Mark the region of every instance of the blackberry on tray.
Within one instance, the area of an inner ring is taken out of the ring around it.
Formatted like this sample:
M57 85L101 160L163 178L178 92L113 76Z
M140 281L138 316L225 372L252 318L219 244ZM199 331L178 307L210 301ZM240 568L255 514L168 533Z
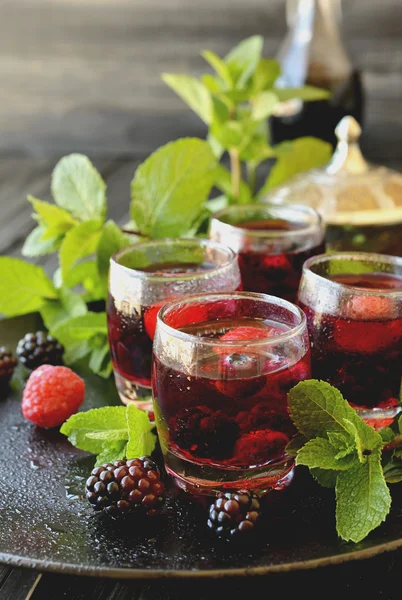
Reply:
M32 370L44 364L48 364L56 366L63 364L63 359L64 347L57 339L43 331L38 331L35 333L27 333L18 343L16 353L19 360L26 368Z
M93 469L86 483L86 497L96 511L104 511L112 516L137 511L150 517L157 516L165 502L165 486L161 479L161 474L157 464L149 457L144 457L123 461L117 461L113 463L107 463Z
M215 532L218 537L230 539L233 538L247 536L255 530L260 516L260 503L257 495L246 490L240 490L236 492L220 492L215 500L210 506L207 524L210 529Z
M9 350L4 346L0 346L0 383L5 383L9 382L14 372L14 370L17 364L17 360L13 356L10 350Z

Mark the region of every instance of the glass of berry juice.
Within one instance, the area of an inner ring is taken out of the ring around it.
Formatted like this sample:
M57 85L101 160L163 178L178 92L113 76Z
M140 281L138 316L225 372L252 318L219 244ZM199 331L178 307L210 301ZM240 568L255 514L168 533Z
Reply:
M260 204L256 204L232 206L216 213L211 221L209 236L212 240L226 244L239 254L239 262L244 290L248 291L271 294L295 303L302 270L302 265L307 258L325 251L325 227L319 214L312 208L300 205L288 205Z
M137 407L148 411L152 410L151 383L152 344L156 325L156 316L162 305L169 300L191 294L213 291L231 291L241 288L241 282L237 257L231 249L220 244L205 240L166 239L141 243L121 249L111 258L109 274L109 293L107 310L109 343L116 384L122 403L134 402Z
M215 294L206 294L171 302L164 306L158 315L155 339L152 383L155 421L167 471L181 488L193 494L210 494L218 491L244 488L261 493L274 489L280 489L291 483L295 461L285 452L287 445L296 432L288 412L287 393L299 381L310 377L310 351L305 315L296 305L269 295L245 292Z
M339 389L352 406L358 411L361 417L377 428L388 424L387 419L392 419L400 410L399 404L402 370L402 258L379 254L342 252L314 257L305 262L298 297L298 303L304 311L307 317L312 353L312 376L326 381Z

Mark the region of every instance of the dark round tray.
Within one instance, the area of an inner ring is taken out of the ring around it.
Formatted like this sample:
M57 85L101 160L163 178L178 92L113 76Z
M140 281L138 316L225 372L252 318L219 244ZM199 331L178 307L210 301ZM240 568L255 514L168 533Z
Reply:
M346 543L336 538L334 492L317 486L305 469L297 468L293 484L284 491L269 493L264 502L264 516L259 538L250 545L242 546L221 542L212 537L206 526L206 507L171 488L163 516L156 520L141 519L134 515L117 520L95 513L83 497L85 481L94 463L94 457L75 448L56 430L41 430L23 419L20 406L25 373L19 366L9 391L4 393L0 403L0 478L1 484L0 507L0 562L42 570L109 577L146 579L235 576L263 574L303 569L365 558L402 546L402 486L392 486L392 510L385 523L359 544ZM82 410L120 403L112 378L107 381L91 374L80 372L85 377L87 393ZM34 315L0 322L0 344L6 344L14 351L18 339L39 325Z

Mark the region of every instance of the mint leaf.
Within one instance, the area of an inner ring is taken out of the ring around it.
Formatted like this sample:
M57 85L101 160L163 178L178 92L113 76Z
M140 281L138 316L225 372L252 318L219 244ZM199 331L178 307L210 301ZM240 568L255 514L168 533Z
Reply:
M296 465L304 465L313 468L336 470L346 470L352 467L356 462L356 457L349 455L346 457L341 457L337 458L337 448L333 446L329 440L318 437L309 441L297 452Z
M86 438L92 440L97 440L106 441L111 443L121 441L127 441L128 431L126 427L121 430L117 429L105 431L92 431L86 434Z
M101 466L101 465L109 463L113 463L116 461L125 459L127 443L123 441L112 444L108 444L98 455L95 463L95 467Z
M46 240L55 238L64 234L70 229L76 225L77 221L73 218L69 212L58 206L41 200L29 195L28 196L28 200L32 205L37 214L33 215L46 230L43 239Z
M271 170L265 184L259 192L259 196L263 195L276 186L281 184L297 174L311 169L323 166L329 162L332 154L332 146L328 143L312 137L301 137L291 142L287 141L275 147L278 158Z
M107 332L106 313L100 313L88 312L87 314L71 318L62 322L62 323L51 329L51 334L63 344L65 348L64 360L67 365L73 364L90 353L94 348L91 344L97 336L101 335L101 338L106 340Z
M65 236L60 249L60 261L62 277L63 281L67 280L69 274L71 269L78 261L95 253L101 234L102 221L97 220L92 221L85 221L72 228Z
M203 83L194 77L185 75L164 73L162 76L163 81L181 97L186 103L206 124L210 124L212 117L212 101L210 93Z
M89 364L90 369L96 374L100 375L101 377L108 378L111 374L112 370L112 366L110 358L109 346L106 335L105 337L103 345L92 349Z
M264 90L268 90L272 88L276 80L280 74L280 67L279 63L275 60L271 59L261 58L258 62L255 71L253 75L253 96ZM276 92L276 90L272 90Z
M251 116L253 120L258 121L265 119L271 115L275 106L276 106L278 102L278 98L273 92L269 91L263 91L254 98L252 102L252 111Z
M97 454L103 451L108 440L108 436L101 438L89 437L88 434L104 432L108 433L112 442L116 441L113 437L116 431L120 432L126 429L128 438L128 434L126 416L126 406L114 406L100 408L92 409L85 412L80 412L73 415L61 426L60 432L66 436L73 445L80 449Z
M328 432L328 438L331 443L337 450L336 458L339 459L343 458L351 454L355 453L356 449L355 439L342 433L336 432Z
M64 280L60 279L60 283L70 288L80 285L87 291L82 294L83 299L88 302L92 300L105 299L107 291L105 281L100 277L95 260L87 260L84 262L79 263L71 268L67 276Z
M306 380L300 382L290 390L288 397L290 415L298 430L309 439L316 437L327 437L328 432L338 432L349 438L351 434L345 423L345 419L364 429L369 426L364 423L343 397L340 391L324 381L312 380Z
M204 74L201 76L201 80L204 85L211 94L220 94L222 90L222 84L217 78L210 74Z
M226 88L232 88L233 83L229 68L223 59L213 52L209 50L204 50L206 51L201 52L202 57L210 64L217 74ZM217 89L213 92L217 94Z
M63 157L57 164L53 171L52 175L51 188L53 197L57 205L66 210L75 218L85 221L86 220L103 219L106 212L106 185L101 176L91 162L86 156L74 153Z
M56 290L53 284L46 274L43 268L15 258L4 257L0 257L0 269L2 281L2 292L0 296L0 312L9 317L30 313L39 310L47 299L56 299L58 295Z
M371 427L358 418L358 420L354 419L352 423L349 419L344 419L345 425L354 438L356 447L360 462L365 462L367 452L375 448L380 448L382 445L382 439L380 434Z
M236 87L240 88L246 85L254 72L260 59L263 46L263 40L262 36L256 35L243 40L226 55L224 60L228 68L233 81Z
M335 488L338 474L338 471L316 468L310 468L310 472L313 477L322 487L329 488Z
M131 183L131 216L137 224L141 232L153 238L170 237L177 237L186 234L201 211L212 187L215 177L216 161L208 142L195 138L185 138L166 144L149 156L138 168Z
M374 529L384 521L390 509L391 501L390 493L385 481L381 466L381 452L378 448L368 457L366 462L357 464L349 470L338 473L336 485L336 523L338 535L346 541L360 542Z
M383 471L386 482L391 484L398 483L402 481L402 462L401 457L396 454L398 453L392 452L383 462Z
M47 300L40 309L40 313L45 325L48 330L54 329L58 325L72 317L80 316L87 313L87 305L80 295L73 292L66 288L62 287L59 291L59 300Z
M129 244L129 238L121 230L119 226L113 221L109 220L103 227L99 240L96 252L97 267L100 275L104 277L108 275L110 260L111 256L120 249Z
M290 100L296 98L306 101L312 101L323 100L327 99L332 95L329 91L325 89L307 85L306 86L295 88L275 88L274 90L278 97L280 101L285 101Z
M39 225L29 234L25 241L21 251L23 256L30 257L36 257L46 255L57 251L61 245L62 237L57 237L50 239L44 239L44 235L46 231L45 227Z
M156 435L152 431L154 428L154 424L150 422L147 413L137 408L132 404L127 405L127 414L126 412L129 440L127 446L127 459L140 457L150 455L155 448L156 442Z

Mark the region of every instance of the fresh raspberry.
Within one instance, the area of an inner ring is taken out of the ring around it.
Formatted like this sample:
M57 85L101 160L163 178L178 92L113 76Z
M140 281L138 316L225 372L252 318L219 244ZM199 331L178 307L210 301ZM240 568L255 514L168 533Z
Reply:
M32 372L28 379L23 393L22 410L24 417L40 427L51 428L59 426L68 418L77 411L84 400L85 392L85 385L83 380L68 367L60 366L43 365Z
M279 458L284 452L286 446L289 442L289 437L285 434L281 432L264 429L248 433L240 436L235 445L233 463L239 465L261 464Z
M167 301L164 301L151 306L145 310L144 317L144 323L146 331L151 340L153 340L155 334L157 319L157 315L160 309Z
M275 335L276 332L280 332L275 327L267 328L262 329L257 327L249 326L241 326L230 330L226 333L219 339L222 341L238 341L260 339L266 338L271 335Z
M266 256L262 262L262 268L274 271L278 274L278 271L282 271L281 276L283 278L283 271L288 272L293 268L290 262L287 254L283 253L281 254L270 254Z

